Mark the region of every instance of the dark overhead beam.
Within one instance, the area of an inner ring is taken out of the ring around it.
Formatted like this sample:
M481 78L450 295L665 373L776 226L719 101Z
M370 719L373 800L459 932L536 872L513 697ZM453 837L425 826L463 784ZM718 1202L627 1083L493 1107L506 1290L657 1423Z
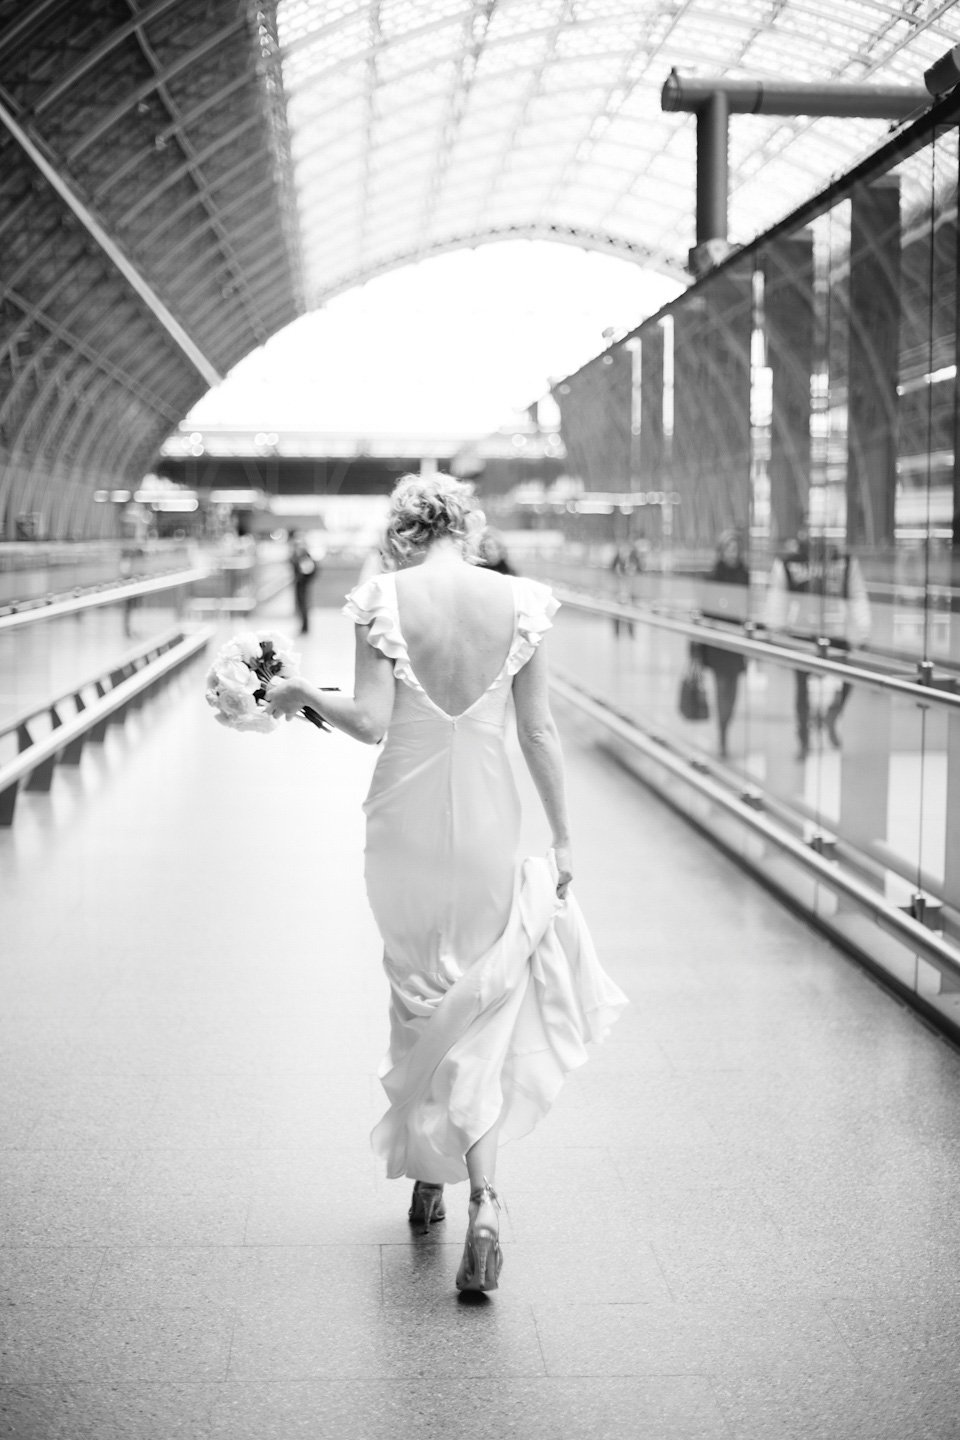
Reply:
M140 400L159 413L178 419L161 396L109 359L102 349L97 349L69 329L73 317L80 318L80 307L65 321L59 322L13 290L7 290L4 297L22 311L27 318L47 331L52 340L68 346L96 369L106 374L116 383L125 387ZM7 400L0 412L2 421ZM25 370L32 363L28 361Z
M161 181L139 197L136 202L118 217L117 224L126 229L139 214L162 196L168 188L191 173L198 163L202 163L238 138L246 131L258 125L259 117L251 116L197 152L193 160L186 159L162 177ZM249 164L249 157L245 156L233 173L243 169ZM200 201L202 187L198 187L197 197L191 197L190 205ZM210 194L212 187L207 185L204 192Z
M251 329L262 344L267 338L257 299L246 279L229 232L211 191L201 165L201 158L186 131L179 108L168 87L161 83L157 92L170 120L176 125L175 139L184 157L188 174L199 195L210 226L215 234L218 247L232 279L234 291L247 314ZM138 44L149 65L156 75L163 69L160 60L142 28L138 26L135 31ZM133 9L134 0L127 0Z
M245 71L215 92L201 103L183 115L182 126L190 127L207 112L221 104L234 92L248 83L252 77L252 72ZM92 194L93 201L97 203L130 173L138 169L148 157L155 153L155 142L134 153L99 184ZM157 132L157 136L165 141L172 138L178 127L171 122Z
M217 370L100 222L80 199L68 182L50 162L7 108L0 101L0 120L61 200L77 218L92 237L114 267L123 277L189 361L211 386L218 384L222 378Z
M48 88L33 107L33 114L41 115L55 105L60 98L116 48L135 33L138 27L149 23L183 1L181 0L154 0L138 17L119 26L83 56L74 67Z
M168 83L190 68L246 24L243 15L215 33L153 77L131 90L125 98L110 110L87 132L73 145L66 155L66 160L71 163L106 134L132 109L144 99L156 91L159 85Z
M69 0L39 0L39 3L29 4L22 8L24 12L0 33L0 54L6 54L16 42L46 19L50 14L67 7Z
M159 223L145 235L140 236L135 247L135 253L142 254L150 250L164 233L179 223L182 218L200 206L200 194L194 194L175 209L168 212ZM230 183L259 160L269 156L265 147L249 153L228 171L220 173L209 187L209 193L214 193ZM242 194L229 204L220 207L220 213L224 216L245 202L245 195ZM191 231L191 235L199 235L206 227L205 221ZM166 252L156 268L161 269L166 257ZM161 188L156 198L163 192Z

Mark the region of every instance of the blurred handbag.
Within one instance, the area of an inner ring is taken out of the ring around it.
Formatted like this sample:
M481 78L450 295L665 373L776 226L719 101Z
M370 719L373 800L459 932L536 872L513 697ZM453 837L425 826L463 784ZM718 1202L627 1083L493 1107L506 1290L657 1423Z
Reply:
M692 654L688 658L681 680L679 695L679 710L684 719L694 721L702 721L709 718L710 711L704 684L702 662Z

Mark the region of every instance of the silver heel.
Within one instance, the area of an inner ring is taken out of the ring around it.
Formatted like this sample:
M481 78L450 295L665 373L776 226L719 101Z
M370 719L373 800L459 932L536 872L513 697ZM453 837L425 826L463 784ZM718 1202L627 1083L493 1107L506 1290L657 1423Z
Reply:
M486 1181L483 1186L471 1192L470 1203L478 1208L468 1227L463 1256L455 1282L458 1291L473 1291L488 1292L497 1289L503 1258L499 1243L499 1234L488 1225L476 1226L476 1214L485 1200L499 1212L500 1207L498 1195Z
M443 1203L443 1185L416 1180L407 1217L412 1225L419 1226L421 1234L427 1234L431 1225L443 1221L446 1213Z

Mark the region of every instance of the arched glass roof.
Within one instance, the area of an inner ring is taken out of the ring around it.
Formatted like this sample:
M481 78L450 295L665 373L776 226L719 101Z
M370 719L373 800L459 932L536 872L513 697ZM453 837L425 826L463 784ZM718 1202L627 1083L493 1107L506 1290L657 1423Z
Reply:
M923 71L958 39L947 30L955 0L585 0L281 0L277 16L309 301L313 305L378 273L438 252L503 236L553 238L609 251L679 276L694 238L695 117L660 112L659 92L671 67L683 74L922 85ZM744 241L792 208L881 137L888 125L881 121L736 116L730 126L730 239Z

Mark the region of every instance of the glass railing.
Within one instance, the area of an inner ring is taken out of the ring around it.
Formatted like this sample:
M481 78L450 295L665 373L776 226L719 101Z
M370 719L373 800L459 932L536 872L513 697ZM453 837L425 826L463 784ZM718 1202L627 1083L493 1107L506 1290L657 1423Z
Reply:
M640 767L644 777L674 795L678 772L695 788L701 775L828 864L813 871L783 847L758 844L756 834L730 832L729 814L717 815L721 839L906 990L939 1012L949 1025L960 1024L960 770L960 700L946 671L880 663L854 652L782 644L751 625L723 627L660 606L622 604L566 588L559 573L552 578L564 603L555 623L551 659L560 676L655 743L649 753L685 765L661 775L656 765ZM933 938L933 954L890 932L889 919L903 914L918 922ZM680 698L685 679L703 692L706 713L695 719ZM692 809L698 821L716 829L702 812L702 795ZM849 879L851 894L830 878Z
M908 992L951 1014L960 971L947 952L960 941L960 399L957 287L960 96L956 92L892 135L851 172L718 267L587 367L553 386L573 474L508 509L494 501L494 518L511 536L518 569L550 579L570 595L556 628L555 658L572 679L674 754L819 858L806 870L788 846L774 856L758 826L747 846L760 846L767 869L792 877L783 886L865 952ZM700 721L679 713L679 687L693 650L711 711ZM928 955L905 944L894 917L906 915L936 940ZM831 872L847 884L830 890Z

